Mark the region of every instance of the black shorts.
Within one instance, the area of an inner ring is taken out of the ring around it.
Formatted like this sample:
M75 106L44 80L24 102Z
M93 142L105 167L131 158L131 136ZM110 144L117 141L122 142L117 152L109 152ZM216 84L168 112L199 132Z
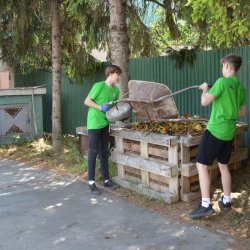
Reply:
M203 135L200 142L196 159L197 162L206 165L212 165L213 162L216 158L219 163L224 164L228 164L229 161L231 156L232 148L233 144L233 140L229 141L227 141L221 140L212 135L208 130L206 130Z

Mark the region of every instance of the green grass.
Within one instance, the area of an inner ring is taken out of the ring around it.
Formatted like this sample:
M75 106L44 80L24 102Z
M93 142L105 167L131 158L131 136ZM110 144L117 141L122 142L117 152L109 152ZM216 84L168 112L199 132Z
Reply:
M59 172L66 173L80 174L87 173L88 168L87 155L83 156L80 152L79 147L79 139L77 136L67 135L62 136L62 149L60 154L54 154L52 147L52 143L51 138L48 134L42 138L35 139L30 142L23 142L21 144L19 140L16 144L7 145L0 145L0 156L5 157L9 157L31 163L31 164L36 165L44 166L49 169L55 169ZM117 175L117 169L116 164L109 161L109 165L110 175L112 177ZM100 172L100 161L97 157L96 166L97 180L101 181L102 179Z
M69 135L64 135L63 140L64 149L65 153L64 157L67 167L68 171L75 174L86 172L88 168L87 160L82 156L78 148L78 137L76 137Z

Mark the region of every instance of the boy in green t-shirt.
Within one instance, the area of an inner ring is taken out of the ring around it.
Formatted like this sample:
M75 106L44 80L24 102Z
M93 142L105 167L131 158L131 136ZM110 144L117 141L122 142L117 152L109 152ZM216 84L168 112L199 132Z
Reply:
M208 92L208 87L207 83L201 84L199 88L203 91L201 97L201 105L206 106L212 103L212 109L210 118L208 122L206 130L201 139L197 155L197 167L199 176L199 180L202 198L202 201L199 207L190 213L190 218L197 218L214 214L210 199L210 188L211 180L208 170L208 166L212 165L213 161L217 159L220 172L223 190L224 194L219 201L219 205L221 209L231 209L231 203L230 195L231 191L231 175L228 166L232 150L233 139L236 131L236 122L239 117L244 117L246 113L246 90L240 82L236 75L236 73L240 67L243 59L237 55L231 54L221 59L223 77L219 78Z
M106 117L106 113L110 107L107 103L118 100L120 92L118 88L114 85L119 81L120 76L122 72L121 68L116 65L111 65L106 68L105 73L107 77L105 81L99 82L94 84L91 90L83 103L89 107L87 119L87 125L89 141L88 169L89 188L92 194L98 195L101 194L100 190L96 187L95 182L95 171L97 154L100 153L100 161L104 187L114 188L118 186L110 180L109 173L108 165L109 149L109 122Z

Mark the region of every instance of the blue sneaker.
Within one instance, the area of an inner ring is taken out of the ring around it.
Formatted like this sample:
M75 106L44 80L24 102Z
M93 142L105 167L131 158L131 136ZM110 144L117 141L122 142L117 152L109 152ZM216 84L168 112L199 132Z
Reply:
M224 203L223 201L223 197L225 196L222 196L220 200L219 199L218 204L221 210L227 210L227 211L231 209L231 202Z
M205 208L207 207L203 207L200 203L199 207L190 213L190 218L197 218L209 216L213 215L215 212L214 208L213 210L211 203L209 206L210 207Z
M106 181L108 182L103 182L103 186L109 188L113 188L114 189L119 187L119 185L118 185L111 180Z
M91 192L91 194L98 195L102 194L101 193L101 191L96 187L95 183L94 183L90 185L89 183L89 188Z

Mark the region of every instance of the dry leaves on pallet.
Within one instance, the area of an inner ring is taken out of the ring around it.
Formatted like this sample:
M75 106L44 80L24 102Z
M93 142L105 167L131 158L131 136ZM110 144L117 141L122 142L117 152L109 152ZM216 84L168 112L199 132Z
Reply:
M131 129L147 133L155 133L173 135L179 136L182 135L191 135L199 133L202 133L205 129L206 126L204 122L196 121L183 121L163 122L159 122L155 121L157 122L150 122L152 123L146 122L140 122L132 123L131 125Z

